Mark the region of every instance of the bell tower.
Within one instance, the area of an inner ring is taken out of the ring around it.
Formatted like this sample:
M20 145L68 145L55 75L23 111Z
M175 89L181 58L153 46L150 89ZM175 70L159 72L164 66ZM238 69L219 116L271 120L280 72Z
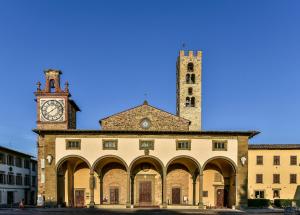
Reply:
M189 129L191 131L197 131L201 130L202 126L201 117L201 102L202 104L201 90L202 82L201 84L202 76L202 52L198 50L195 54L194 51L188 51L180 50L176 65L177 85L176 84L177 92L177 115L183 118L190 120L191 122Z
M64 89L61 89L60 80L62 72L59 70L49 69L44 72L45 76L45 84L43 89L41 88L41 84L39 81L37 84L37 89L35 93L37 105L37 129L49 129L53 130L64 129L76 129L76 112L81 110L71 98L70 100L71 95L69 92L69 85L66 81Z

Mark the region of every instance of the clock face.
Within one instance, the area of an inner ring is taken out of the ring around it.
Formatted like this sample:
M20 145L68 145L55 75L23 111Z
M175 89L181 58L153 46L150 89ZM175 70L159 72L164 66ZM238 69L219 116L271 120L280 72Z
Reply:
M47 100L42 104L41 109L42 118L46 120L47 121L62 121L63 119L64 111L63 100Z
M148 129L149 128L151 124L149 120L150 119L143 119L141 122L141 127L145 129Z

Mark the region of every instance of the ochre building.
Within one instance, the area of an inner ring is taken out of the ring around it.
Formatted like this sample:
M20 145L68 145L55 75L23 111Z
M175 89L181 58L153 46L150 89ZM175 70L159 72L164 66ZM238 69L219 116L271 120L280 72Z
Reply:
M81 110L72 99L67 82L64 86L60 83L61 72L57 70L45 70L45 84L39 84L35 93L37 108L37 126L34 131L38 134L38 186L39 202L54 203L62 206L79 207L159 207L167 208L184 207L236 207L247 206L248 192L248 140L259 133L255 131L210 131L202 130L201 119L201 106L202 52L180 51L176 64L177 86L177 108L176 115L152 106L146 101L137 106L102 119L98 130L82 130L76 128L76 113Z

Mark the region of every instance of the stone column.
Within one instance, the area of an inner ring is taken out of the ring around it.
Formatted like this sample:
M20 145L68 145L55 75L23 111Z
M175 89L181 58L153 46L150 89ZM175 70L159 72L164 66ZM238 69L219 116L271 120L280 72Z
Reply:
M167 208L167 204L166 200L167 194L166 196L167 192L167 174L166 169L163 169L162 180L162 204L163 208Z
M68 193L68 206L70 207L74 207L74 176L73 165L71 165L68 161L67 167L67 171L68 187L67 185L68 189L67 191Z
M130 171L128 171L127 174L127 194L126 207L129 208L130 208L131 204L131 199L130 201L131 193L131 180Z
M103 189L103 178L101 173L100 171L99 177L99 181L100 195L100 205L104 204L103 203L103 192L104 194Z
M92 169L90 172L90 180L89 178L90 182L89 180L90 190L90 208L93 208L95 204L94 199L94 172Z
M130 188L131 201L131 205L134 205L134 175L130 175L130 186L131 190Z
M199 208L203 208L203 174L202 171L199 175Z
M193 188L193 205L196 205L196 182L197 176L195 173L192 178L193 180L193 184L192 182Z

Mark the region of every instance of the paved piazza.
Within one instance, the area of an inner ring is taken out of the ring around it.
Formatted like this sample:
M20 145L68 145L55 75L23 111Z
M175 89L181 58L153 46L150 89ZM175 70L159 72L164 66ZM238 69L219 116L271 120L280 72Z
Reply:
M9 215L9 214L36 215L62 215L60 214L67 215L94 215L123 214L164 214L168 215L172 214L176 215L185 214L193 214L198 215L196 214L215 215L246 214L284 214L282 210L272 210L266 209L258 210L260 209L255 210L241 211L226 209L206 210L184 209L173 210L161 209L60 209L56 208L52 209L37 209L25 209L24 210L18 209L0 209L0 214L4 214Z

